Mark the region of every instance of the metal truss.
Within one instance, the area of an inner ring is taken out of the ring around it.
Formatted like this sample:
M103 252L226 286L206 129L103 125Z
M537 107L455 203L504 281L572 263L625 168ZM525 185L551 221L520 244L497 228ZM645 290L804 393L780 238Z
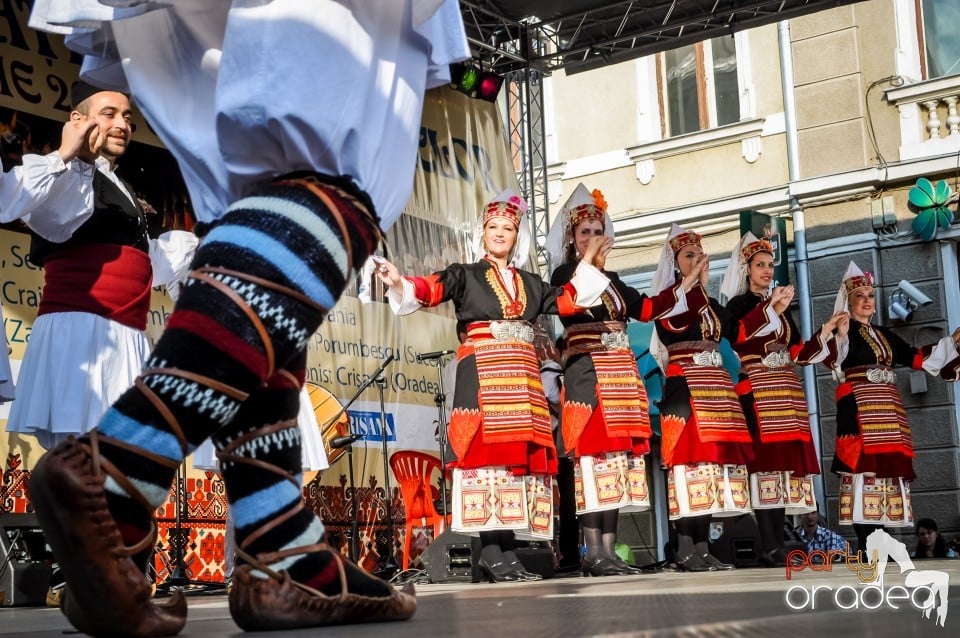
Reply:
M546 17L521 17L526 10L554 13L549 4L532 0L525 2L461 1L461 8L470 43L480 60L490 69L506 72L525 67L534 68L546 74L563 67L568 73L583 71L605 65L675 48L706 39L728 35L737 31L864 0L641 0L632 2L595 0L568 1L556 4L575 8L569 14Z
M549 227L549 201L547 195L547 170L543 92L543 76L537 71L530 68L509 73L506 78L509 139L514 168L516 168L521 189L529 205L528 213L534 233L533 238L539 264L543 269L549 261L544 246Z

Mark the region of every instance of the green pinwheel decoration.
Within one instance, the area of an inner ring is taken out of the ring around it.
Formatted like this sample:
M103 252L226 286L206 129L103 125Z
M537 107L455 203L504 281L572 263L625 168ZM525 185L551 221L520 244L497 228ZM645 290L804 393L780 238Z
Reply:
M935 237L939 228L948 228L953 220L953 214L948 207L953 195L952 191L947 183L941 180L935 186L927 178L920 178L914 187L910 189L908 197L911 207L917 215L912 224L912 230L925 241L929 241Z

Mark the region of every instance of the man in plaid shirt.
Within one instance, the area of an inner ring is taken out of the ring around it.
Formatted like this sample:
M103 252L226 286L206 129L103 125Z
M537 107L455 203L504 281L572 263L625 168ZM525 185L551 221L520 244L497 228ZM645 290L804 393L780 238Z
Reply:
M848 542L840 535L820 525L821 516L818 510L800 515L801 526L798 530L798 539L806 544L806 551L809 556L815 551L831 552L829 551L848 552ZM817 562L822 561L821 555L811 556L811 562ZM842 559L841 555L833 554L833 560L838 561Z

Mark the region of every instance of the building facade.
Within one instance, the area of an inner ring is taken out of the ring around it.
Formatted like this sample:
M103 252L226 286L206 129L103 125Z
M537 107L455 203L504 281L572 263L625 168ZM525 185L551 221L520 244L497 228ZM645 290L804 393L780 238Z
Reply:
M924 241L910 229L916 214L907 205L908 193L920 177L945 181L955 192L960 174L960 39L949 33L960 18L960 4L952 0L872 0L790 20L788 30L774 24L577 75L557 73L544 81L550 204L556 211L578 182L603 191L618 234L610 266L643 291L648 284L671 221L703 233L705 250L710 254L714 293L739 233L739 213L747 209L793 220L793 200L805 219L809 286L797 292L810 300L814 329L827 319L848 260L875 274L878 285L878 319L915 345L931 342L960 325L959 223L940 230L932 241ZM960 431L955 386L904 370L897 377L913 431L918 479L913 484L914 517L933 517L949 537L960 531ZM829 469L834 451L836 383L822 367L815 372L823 466ZM780 37L787 38L794 73L790 81L796 107L796 164L791 167L781 74ZM902 279L911 282L933 301L917 309L908 323L890 317L890 297ZM828 522L836 525L838 481L825 471L824 495Z

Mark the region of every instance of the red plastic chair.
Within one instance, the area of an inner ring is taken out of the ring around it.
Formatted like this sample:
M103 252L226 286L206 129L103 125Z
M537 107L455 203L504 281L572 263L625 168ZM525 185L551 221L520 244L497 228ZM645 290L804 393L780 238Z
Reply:
M421 527L432 526L435 539L443 530L446 524L442 516L436 511L434 503L434 494L436 490L430 482L435 471L440 472L440 460L432 455L414 451L397 451L390 456L389 463L399 485L404 506L406 524L403 545L403 555L402 566L404 570L409 568L413 528L417 526Z

